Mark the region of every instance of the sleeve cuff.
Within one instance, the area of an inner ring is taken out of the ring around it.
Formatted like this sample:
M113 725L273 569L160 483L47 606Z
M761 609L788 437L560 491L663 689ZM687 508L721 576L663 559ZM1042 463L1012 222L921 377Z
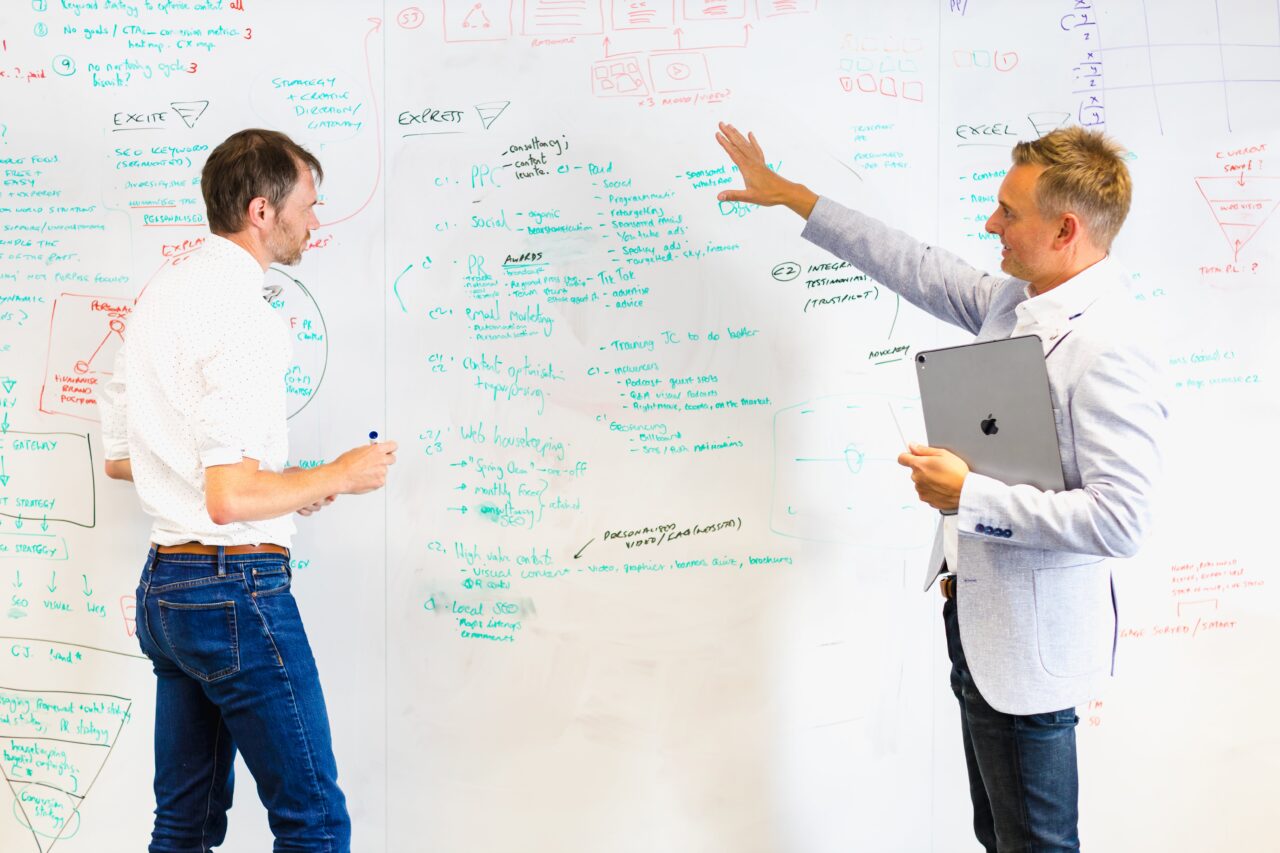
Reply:
M833 242L838 236L839 232L832 220L832 211L840 206L836 203L824 196L819 197L807 220L801 233L801 237L821 247L825 248Z
M990 508L996 501L996 490L1009 488L993 478L970 471L963 484L957 516L957 530L960 535L983 535L983 526L991 523Z
M103 435L104 455L104 459L110 461L116 461L130 458L130 453L127 440Z
M227 447L214 447L200 451L199 458L202 468L207 468L212 466L237 464L246 456L241 450Z

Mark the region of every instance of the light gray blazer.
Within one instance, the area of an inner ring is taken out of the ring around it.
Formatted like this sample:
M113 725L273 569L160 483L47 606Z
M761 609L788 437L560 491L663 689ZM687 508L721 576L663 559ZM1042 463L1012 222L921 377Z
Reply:
M1097 695L1098 681L1113 670L1117 622L1111 558L1133 556L1148 526L1153 483L1161 468L1158 441L1167 420L1165 378L1149 349L1138 341L1141 324L1132 314L1133 299L1124 276L1103 266L1110 278L1060 332L1046 360L1066 490L1055 494L1026 485L1010 486L973 472L965 479L958 516L957 600L961 641L975 684L993 709L1021 716L1077 706ZM985 340L1009 337L1016 324L1015 306L1026 299L1025 281L981 272L955 256L922 243L867 216L822 197L808 220L802 236L855 266L922 309ZM926 578L927 590L943 567L940 524Z

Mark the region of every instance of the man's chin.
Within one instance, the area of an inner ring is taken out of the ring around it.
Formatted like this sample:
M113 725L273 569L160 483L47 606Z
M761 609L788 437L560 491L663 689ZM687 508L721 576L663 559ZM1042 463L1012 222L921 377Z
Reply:
M1009 257L1004 257L1001 261L1000 267L1003 272L1012 277L1022 280L1027 280L1024 269Z
M274 261L277 264L285 266L294 266L299 264L305 249L299 247L293 254L286 256L277 256Z

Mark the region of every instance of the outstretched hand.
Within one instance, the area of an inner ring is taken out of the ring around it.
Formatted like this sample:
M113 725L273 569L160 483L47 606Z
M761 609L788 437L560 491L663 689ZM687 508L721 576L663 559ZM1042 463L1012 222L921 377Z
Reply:
M720 121L716 138L738 169L743 178L744 188L740 190L728 190L720 192L717 197L721 201L733 201L765 206L784 204L807 219L818 197L805 187L780 176L768 166L763 150L753 133L749 132L745 137L732 125Z

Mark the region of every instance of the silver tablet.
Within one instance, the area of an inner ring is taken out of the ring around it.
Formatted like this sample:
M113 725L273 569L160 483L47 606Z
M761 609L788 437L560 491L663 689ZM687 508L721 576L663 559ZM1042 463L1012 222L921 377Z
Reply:
M1012 485L1028 484L1043 490L1064 491L1063 473L1041 338L1029 335L920 352L915 359L928 444L950 450L966 462L971 470Z

